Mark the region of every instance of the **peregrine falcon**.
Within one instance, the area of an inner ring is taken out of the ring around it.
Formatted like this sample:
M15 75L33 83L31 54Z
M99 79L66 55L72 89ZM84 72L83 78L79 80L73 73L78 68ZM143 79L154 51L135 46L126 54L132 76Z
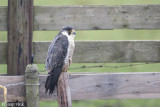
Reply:
M48 49L48 51L46 61L46 67L45 65L47 72L48 70L48 74L45 85L46 93L49 91L49 94L53 94L53 89L54 91L55 86L57 86L58 79L62 71L66 72L68 68L72 61L72 57L74 50L75 46L74 42L75 32L73 28L74 27L68 26L64 27L63 27L58 34L51 43Z

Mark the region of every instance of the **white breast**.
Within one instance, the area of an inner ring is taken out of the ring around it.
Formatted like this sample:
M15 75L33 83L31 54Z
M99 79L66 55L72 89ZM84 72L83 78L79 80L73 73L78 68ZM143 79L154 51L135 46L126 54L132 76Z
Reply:
M68 33L66 32L62 32L63 35L67 36L69 44L68 42L68 51L66 57L64 61L65 65L67 65L65 64L69 65L69 59L72 60L72 57L74 50L75 47L74 40L75 35L68 35Z

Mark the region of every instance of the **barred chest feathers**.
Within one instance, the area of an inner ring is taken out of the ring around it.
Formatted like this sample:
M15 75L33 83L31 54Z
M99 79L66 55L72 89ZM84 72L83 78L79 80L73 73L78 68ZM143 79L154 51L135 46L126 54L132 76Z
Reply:
M69 41L68 45L68 49L66 57L64 61L64 62L65 65L69 65L69 60L72 60L72 57L74 50L75 47L74 40L75 35L70 34L72 35L67 35L69 34L65 31L61 33L66 36L68 39L68 43Z

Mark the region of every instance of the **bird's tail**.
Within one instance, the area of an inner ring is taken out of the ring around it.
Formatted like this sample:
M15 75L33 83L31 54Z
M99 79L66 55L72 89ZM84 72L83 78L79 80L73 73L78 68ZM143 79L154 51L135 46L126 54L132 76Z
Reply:
M45 92L47 93L49 90L49 95L54 93L53 92L54 88L57 86L59 75L60 77L61 71L63 69L59 68L57 68L49 72L49 76L48 74L45 85L45 90L46 88Z

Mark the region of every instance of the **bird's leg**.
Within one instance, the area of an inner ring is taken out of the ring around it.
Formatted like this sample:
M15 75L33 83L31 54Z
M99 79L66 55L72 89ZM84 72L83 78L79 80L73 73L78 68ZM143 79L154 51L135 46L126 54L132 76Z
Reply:
M62 69L62 72L66 72L65 67Z
M65 68L67 68L66 71L67 72L70 74L70 72L68 70L68 66Z
M66 72L71 73L68 71L68 67L69 66L65 65L62 70L62 72Z
M68 65L69 67L72 62L72 59L69 59L69 65ZM67 71L70 75L70 73L67 68Z
M67 71L69 74L71 73L67 70Z

